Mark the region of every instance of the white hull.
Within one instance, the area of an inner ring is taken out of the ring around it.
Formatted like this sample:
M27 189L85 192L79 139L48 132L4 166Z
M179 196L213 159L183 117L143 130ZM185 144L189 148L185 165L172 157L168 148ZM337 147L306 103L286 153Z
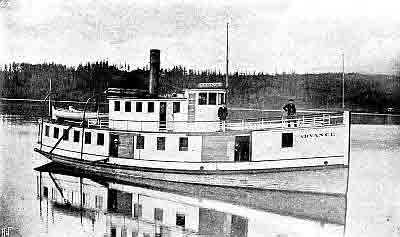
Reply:
M250 188L268 190L282 190L289 191L344 195L345 191L347 176L347 168L343 165L317 166L290 167L288 168L274 168L251 170L200 170L164 169L145 167L130 166L110 163L106 162L96 162L76 159L48 153L36 150L40 153L55 162L65 165L82 169L88 172L106 177L113 178L123 181L136 182L141 182L144 180L160 180L172 182L207 185L231 187Z

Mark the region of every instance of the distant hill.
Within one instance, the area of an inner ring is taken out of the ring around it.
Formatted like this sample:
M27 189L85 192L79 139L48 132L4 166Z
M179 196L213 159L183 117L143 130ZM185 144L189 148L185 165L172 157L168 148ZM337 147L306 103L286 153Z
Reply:
M52 84L55 100L74 100L84 101L93 94L101 92L110 87L117 87L147 89L148 85L149 70L145 68L139 68L132 70L122 69L114 65L110 65L105 61L71 67L58 64L40 64L14 63L7 65L0 72L0 97L40 99L44 98L49 89L49 79L52 78ZM267 109L279 109L289 98L293 98L299 108L310 109L332 109L341 107L342 80L340 73L302 74L280 74L276 75L262 74L240 74L236 72L230 75L229 101L230 105ZM345 100L346 106L371 111L384 111L388 108L400 108L400 78L392 75L371 75L355 73L346 73L345 78ZM201 82L220 82L225 80L225 75L210 70L198 71L179 66L168 69L162 69L161 73L159 90L161 94L176 92L188 87L192 87Z

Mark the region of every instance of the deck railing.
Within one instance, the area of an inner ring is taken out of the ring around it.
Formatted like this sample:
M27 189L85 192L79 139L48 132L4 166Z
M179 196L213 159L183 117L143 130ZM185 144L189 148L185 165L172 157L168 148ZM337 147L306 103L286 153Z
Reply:
M168 121L141 121L125 120L105 119L89 122L89 127L109 128L114 129L132 131L169 131L184 132L221 131L219 130L228 131L255 130L284 128L307 127L320 127L334 125L343 123L343 113L322 113L320 114L310 114L299 116L292 118L276 117L278 118L264 118L234 119L225 122L217 121L178 121L174 120Z
M251 130L264 129L277 128L300 127L318 127L334 125L343 123L343 113L330 113L328 114L312 114L300 116L292 118L282 118L284 117L273 119L259 118L255 119L237 120L231 121L226 124L228 130Z

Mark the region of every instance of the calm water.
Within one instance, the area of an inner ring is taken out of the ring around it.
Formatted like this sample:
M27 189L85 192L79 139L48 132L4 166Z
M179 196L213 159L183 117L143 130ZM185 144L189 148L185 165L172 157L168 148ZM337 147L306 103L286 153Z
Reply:
M400 126L394 124L386 118L371 119L389 124L384 125L370 124L352 126L350 175L347 208L347 218L345 218L345 198L268 192L254 192L211 188L185 187L179 191L169 188L149 188L117 183L97 177L87 177L79 172L69 173L54 167L50 169L54 179L72 205L62 205L63 201L57 187L47 171L38 172L33 169L48 163L45 159L34 153L33 148L37 139L37 128L35 124L37 112L26 115L11 115L9 108L19 106L3 104L0 117L0 228L12 227L11 236L282 236L343 236L346 230L346 236L398 236L400 232L400 177ZM85 200L80 210L82 192Z

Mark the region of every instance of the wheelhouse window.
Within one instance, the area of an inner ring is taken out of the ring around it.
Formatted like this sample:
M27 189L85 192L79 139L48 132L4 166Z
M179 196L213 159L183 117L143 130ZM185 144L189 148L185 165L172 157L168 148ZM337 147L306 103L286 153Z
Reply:
M209 93L208 96L208 100L209 98L208 103L210 105L216 105L217 103L217 93Z
M180 102L173 102L173 113L179 113L180 111Z
M69 133L68 129L63 129L63 140L69 140Z
M206 105L207 103L207 93L199 93L199 97L198 102L199 105Z
M142 112L142 102L136 102L136 112Z
M148 102L148 111L149 113L153 113L154 111L154 102Z
M47 136L49 136L49 132L50 128L47 124L45 127L45 136L49 137Z
M291 147L293 147L293 133L282 133L282 148Z
M60 137L59 136L59 128L58 127L54 127L53 133L53 137L56 138Z
M97 136L97 145L102 145L100 146L104 145L104 134L102 133L98 133Z
M179 138L179 151L188 151L188 138L186 137L183 137Z
M144 136L137 136L136 145L137 149L144 149Z
M131 112L131 102L127 101L125 103L125 112Z
M73 141L75 142L79 142L80 138L80 131L74 131Z
M114 111L120 111L120 101L114 101Z
M225 94L223 93L218 93L218 105L226 104L225 103Z
M157 150L165 150L165 137L157 137Z
M85 144L91 144L91 132L85 132Z
M185 226L185 214L179 213L177 213L176 216L176 226L186 227Z

